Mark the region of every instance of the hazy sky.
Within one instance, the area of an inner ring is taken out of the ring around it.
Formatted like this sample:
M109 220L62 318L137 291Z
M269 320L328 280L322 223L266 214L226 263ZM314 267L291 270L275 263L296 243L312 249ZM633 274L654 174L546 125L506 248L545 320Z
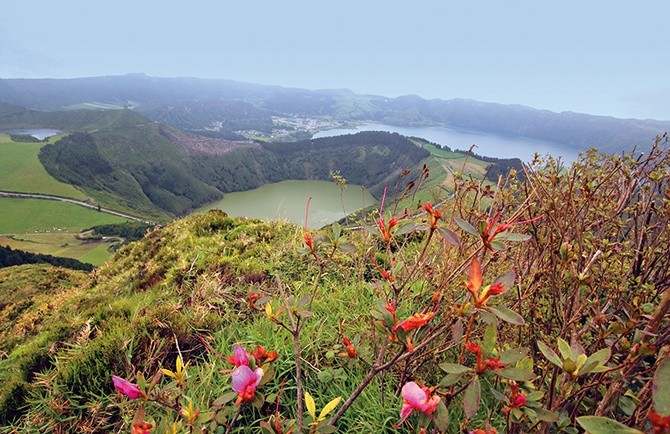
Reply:
M538 0L458 0L371 1L361 0L209 1L195 0L176 2L145 0L86 1L74 0L0 0L0 77L78 77L142 72L155 76L188 76L226 79L305 88L348 88L356 92L395 96L414 93L425 98L467 98L505 103L516 103L558 111L566 110L623 117L670 119L670 36L667 22L670 15L670 1L568 0L549 2Z

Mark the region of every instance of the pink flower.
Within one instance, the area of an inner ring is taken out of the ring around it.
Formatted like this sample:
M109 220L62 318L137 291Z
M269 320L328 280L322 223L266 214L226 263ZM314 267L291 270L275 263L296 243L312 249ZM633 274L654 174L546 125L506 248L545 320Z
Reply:
M408 382L403 387L401 393L403 400L403 406L400 412L401 421L393 427L396 428L402 424L411 414L415 410L421 411L428 416L431 417L433 412L435 411L441 399L439 396L430 396L431 390L426 387L420 387L416 382Z
M234 345L233 355L228 357L227 360L229 363L237 367L244 366L249 366L249 359L247 351L243 347L238 344Z
M113 383L116 390L129 398L134 400L143 395L142 391L141 391L137 385L126 380L120 377L113 375L112 378Z
M237 403L253 401L256 389L264 374L263 368L258 368L253 371L246 365L240 365L232 372L232 387L234 391L238 393Z

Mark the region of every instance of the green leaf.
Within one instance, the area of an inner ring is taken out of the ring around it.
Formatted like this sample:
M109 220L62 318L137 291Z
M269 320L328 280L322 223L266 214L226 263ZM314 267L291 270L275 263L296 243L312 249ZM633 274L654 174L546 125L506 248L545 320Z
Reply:
M529 354L529 348L511 348L513 349L508 349L500 353L500 361L505 364L512 365L516 364L517 362L521 360Z
M573 360L568 358L568 359L563 360L563 367L562 365L563 370L571 374L576 374L574 373L579 371L576 364Z
M561 359L551 348L541 341L537 341L537 345L539 349L547 360L560 368L564 367Z
M490 244L493 250L505 250L506 248L506 246L503 241L497 240L495 240L490 243Z
M336 432L337 431L337 427L330 425L323 423L325 424L321 424L317 427L317 431L320 433L327 434L331 434Z
M504 274L496 278L493 284L500 283L504 286L503 287L508 289L512 287L514 283L516 276L515 271L513 270L509 270Z
M659 366L654 374L652 382L652 396L655 412L664 417L670 416L670 357L666 356L664 360L660 362Z
M558 348L561 355L562 359L571 359L572 357L572 351L569 344L566 341L559 337L557 340Z
M553 423L558 421L558 417L555 413L550 411L543 408L536 408L535 411L538 419L542 420L543 421Z
M488 355L492 354L496 344L497 338L497 330L496 326L491 324L486 329L484 333L482 347L483 354Z
M446 228L440 227L436 228L446 242L454 246L460 246L460 237L454 232Z
M604 348L594 353L588 357L583 366L580 370L580 375L586 374L592 372L597 372L596 368L604 366L607 361L611 356L611 352L609 348Z
M577 421L582 428L589 434L644 434L640 431L633 428L628 427L612 419L598 416L582 416L577 418Z
M525 323L524 319L517 313L505 307L500 306L492 307L490 306L485 309L503 321L507 322L514 325L524 325Z
M493 387L490 387L490 391L494 398L498 400L507 404L509 403L509 401L508 397Z
M532 371L513 367L503 368L499 371L495 373L502 377L510 380L519 381L531 381L537 377Z
M338 247L341 252L346 253L354 253L356 252L356 248L353 244L349 243L343 243L338 246Z
M479 238L480 234L478 230L468 222L458 217L454 217L454 220L457 225L465 232L475 236Z
M446 432L449 427L450 417L448 409L445 404L443 399L441 400L436 409L433 415L435 427L442 432Z
M417 223L413 222L408 222L406 223L401 223L395 231L395 235L404 235L419 230L419 226Z
M629 397L625 396L621 396L620 398L619 396L618 406L626 415L631 416L635 412L636 406L635 402Z
M464 411L466 418L471 419L476 413L478 409L480 404L481 394L481 388L479 379L476 375L471 382L467 387L464 392L464 396L463 401Z
M457 383L463 378L464 374L462 373L455 373L453 374L449 374L442 379L439 384L443 387L448 387L453 385Z
M338 240L340 238L342 229L340 224L336 222L331 225L331 227L333 238L334 240Z
M442 370L448 374L462 374L467 372L472 371L472 369L468 367L459 364L449 363L443 363L438 366L442 369Z
M508 241L513 242L522 242L530 240L532 236L528 234L523 234L507 232L504 232L499 234L494 238L496 239Z

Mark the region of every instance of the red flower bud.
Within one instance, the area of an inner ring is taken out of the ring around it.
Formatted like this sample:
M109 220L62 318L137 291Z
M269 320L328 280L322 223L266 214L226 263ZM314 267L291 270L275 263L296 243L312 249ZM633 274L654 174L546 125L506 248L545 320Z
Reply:
M515 394L517 395L513 395L510 399L510 407L513 408L519 408L525 406L527 402L525 395L521 394Z

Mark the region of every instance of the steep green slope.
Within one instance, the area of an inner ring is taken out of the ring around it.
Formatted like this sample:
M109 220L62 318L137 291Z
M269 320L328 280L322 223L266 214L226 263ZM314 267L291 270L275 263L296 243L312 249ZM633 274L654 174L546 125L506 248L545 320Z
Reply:
M40 159L51 174L58 179L81 187L95 196L112 195L126 207L149 215L182 215L199 206L220 198L222 192L246 190L271 182L293 179L330 180L330 173L339 172L352 183L371 187L388 177L416 164L430 154L401 135L378 132L363 132L355 135L311 140L295 143L268 144L258 145L249 143L213 141L214 145L221 143L231 148L198 147L186 136L167 127L152 123L132 112L124 111L111 128L95 130L89 133L76 133L42 149Z

